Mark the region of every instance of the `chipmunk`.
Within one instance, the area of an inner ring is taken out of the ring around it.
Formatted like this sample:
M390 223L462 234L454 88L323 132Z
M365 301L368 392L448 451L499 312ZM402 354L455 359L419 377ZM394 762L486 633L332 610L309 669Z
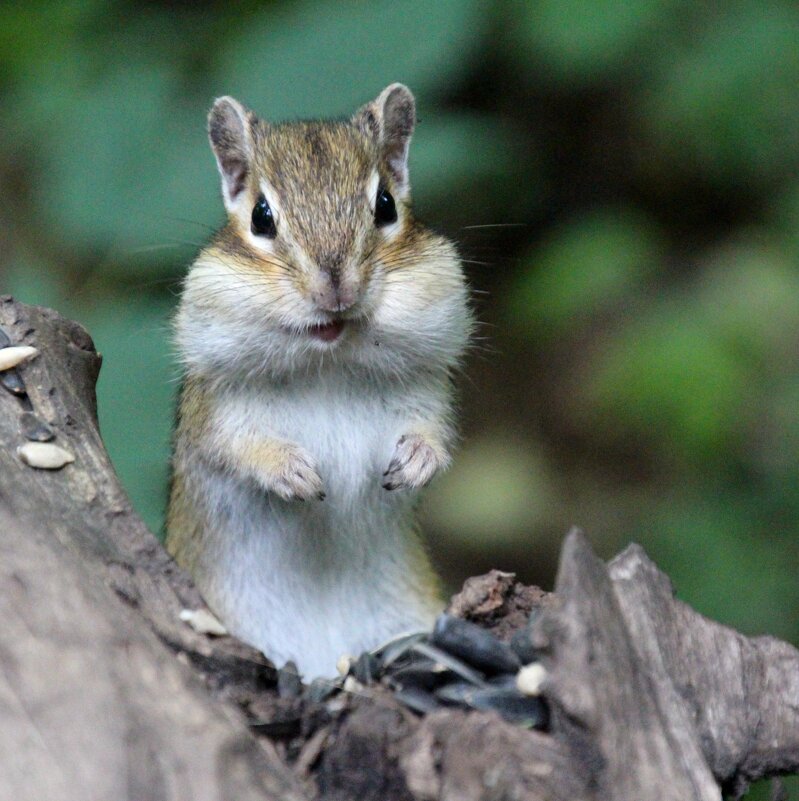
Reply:
M401 632L428 627L442 607L438 581L417 532L413 513L419 490L449 464L454 435L451 376L467 348L473 321L460 262L453 243L423 227L411 214L407 153L415 124L415 98L403 84L392 84L348 120L268 124L231 97L217 98L209 115L209 136L220 174L228 221L201 252L186 277L174 328L185 372L177 419L166 543L169 551L193 576L207 603L232 633L263 651L276 665L292 659L306 677L334 675L337 657L367 650Z

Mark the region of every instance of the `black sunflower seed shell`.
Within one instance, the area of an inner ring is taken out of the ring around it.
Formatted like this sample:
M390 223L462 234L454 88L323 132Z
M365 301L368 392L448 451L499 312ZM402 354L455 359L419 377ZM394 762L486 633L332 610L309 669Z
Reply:
M379 677L382 667L381 660L376 656L369 652L365 652L360 655L351 668L350 673L356 680L365 685L369 685L375 682Z
M55 438L55 432L33 412L27 411L21 415L21 426L23 435L30 441L47 442Z
M334 681L322 678L314 678L305 691L305 697L310 701L314 703L321 703L329 698L340 689L340 685Z
M497 688L518 691L516 683L516 674L504 674L492 677L488 680L488 684L492 687Z
M440 708L441 706L433 695L423 690L413 687L398 689L394 694L395 698L409 708L421 714L430 713Z
M279 739L297 737L301 732L301 724L302 722L300 717L294 717L289 719L264 722L258 722L250 724L251 729L266 736Z
M277 688L279 697L284 698L295 698L301 696L303 689L303 684L296 665L293 661L287 661L283 668L278 670L277 683Z
M372 652L376 656L380 659L384 668L388 667L396 661L410 653L414 645L425 638L426 634L421 632L401 636L385 644L378 649Z
M430 643L420 642L413 646L414 652L431 659L439 666L438 670L448 669L460 677L476 686L485 686L485 680L484 675L449 652Z
M510 647L518 657L521 663L524 665L537 661L538 657L538 653L532 644L530 628L526 627L514 633L510 642Z
M509 646L501 642L489 632L472 623L449 615L445 614L438 617L431 638L432 643L488 674L515 673L522 666L519 658Z
M454 706L470 707L469 699L472 693L477 689L474 685L467 682L459 681L453 681L437 689L434 694L436 699L447 705Z
M21 396L26 394L26 389L23 381L15 367L7 370L0 372L0 383L7 390L13 394Z
M414 664L392 671L389 675L389 680L393 686L402 687L416 687L427 691L431 691L457 677L449 669L441 670L433 663L429 664Z
M548 712L545 703L538 697L525 696L518 692L505 689L481 689L477 688L468 697L467 702L471 708L478 710L492 710L498 712L504 719L514 723L523 724L531 727L540 728L546 726L548 719Z

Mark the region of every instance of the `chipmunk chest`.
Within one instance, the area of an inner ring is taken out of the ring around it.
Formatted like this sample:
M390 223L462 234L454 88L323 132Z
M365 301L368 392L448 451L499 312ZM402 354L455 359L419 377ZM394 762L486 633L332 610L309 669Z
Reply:
M301 446L314 458L321 476L328 486L339 483L359 487L373 484L379 488L379 478L389 461L397 435L398 415L395 404L374 389L354 386L344 381L320 382L314 383L300 383L248 393L237 401L229 412L252 438L276 437Z

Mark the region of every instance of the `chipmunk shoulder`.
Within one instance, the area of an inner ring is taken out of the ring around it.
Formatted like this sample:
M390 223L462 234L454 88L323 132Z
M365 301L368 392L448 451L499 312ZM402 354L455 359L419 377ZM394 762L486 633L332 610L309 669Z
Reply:
M420 489L449 464L455 433L451 373L461 362L473 325L467 289L454 245L414 220L410 203L408 150L415 123L415 101L408 88L394 83L348 120L268 124L229 96L217 99L209 115L209 136L221 177L227 222L194 262L185 281L174 328L185 372L173 452L173 480L167 524L167 548L190 571L207 602L231 632L259 648L277 664L292 658L307 677L334 674L338 656L357 653L405 631L427 627L442 606L437 579L418 534L413 512Z

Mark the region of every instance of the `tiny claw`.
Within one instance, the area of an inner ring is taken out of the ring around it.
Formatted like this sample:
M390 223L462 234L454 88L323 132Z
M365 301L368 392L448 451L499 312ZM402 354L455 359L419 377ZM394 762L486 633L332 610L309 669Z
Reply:
M320 491L317 496L318 500L320 501L324 501L326 497L326 493L324 491Z
M443 458L437 454L435 449L419 435L405 435L399 439L393 456L383 477L383 486L387 489L407 489L418 488L426 485L442 465Z

